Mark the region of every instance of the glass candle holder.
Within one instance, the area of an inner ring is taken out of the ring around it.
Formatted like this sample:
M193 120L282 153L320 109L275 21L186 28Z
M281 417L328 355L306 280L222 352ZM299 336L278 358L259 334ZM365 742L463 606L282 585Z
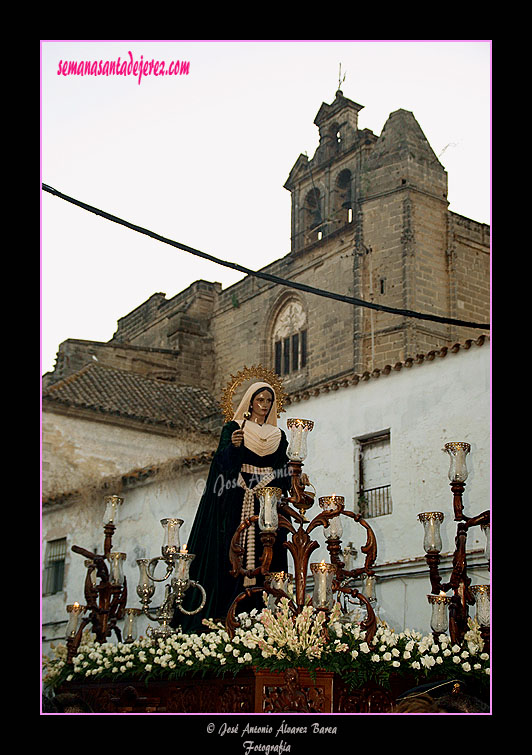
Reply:
M110 563L110 573L109 577L111 585L122 585L124 581L123 565L127 554L118 552L111 552L107 557Z
M195 557L195 554L188 553L185 546L176 556L174 560L176 569L175 574L176 579L182 582L189 582L189 574L190 566Z
M333 606L333 600L332 583L337 569L331 564L323 562L310 564L311 571L314 577L314 585L312 603L314 608L318 610L331 610Z
M481 530L485 533L486 541L484 553L486 560L489 561L490 559L490 524L481 525Z
M365 575L363 578L362 593L368 600L372 601L376 601L376 593L375 589L376 583L376 575Z
M260 504L258 525L261 531L270 532L278 530L278 514L277 505L282 496L282 489L275 487L263 487L257 494Z
M269 586L275 589L281 590L288 595L290 586L293 580L293 576L283 570L279 572L272 572L266 577ZM267 608L273 611L277 608L276 599L273 595L268 595L267 602Z
M125 608L124 625L122 633L122 641L125 643L131 643L135 641L137 637L137 617L142 613L140 609L132 608Z
M142 603L149 603L155 591L155 586L153 581L148 577L148 566L150 562L150 559L138 559L136 562L139 568L139 581L136 588L137 594Z
M165 518L160 521L164 531L162 550L163 559L172 561L179 552L180 550L180 536L179 532L180 528L183 523L183 519L173 518Z
M427 595L428 602L432 605L431 624L432 631L438 634L445 633L448 628L448 606L451 600L451 598L443 594L439 595Z
M65 606L69 616L65 632L65 638L67 639L75 636L79 628L81 618L87 607L76 602L73 604Z
M358 555L358 552L351 541L342 550L341 557L344 562L344 569L347 571L352 571L354 568L354 563Z
M324 533L327 540L333 540L340 539L343 533L343 529L339 513L337 516L330 519L327 527L324 527ZM343 509L344 503L344 497L332 494L332 495L319 498L319 506L325 511L335 511L339 505L341 509Z
M476 618L480 626L489 627L490 625L490 585L477 585L470 588L475 598L476 608Z
M93 569L90 574L90 580L93 587L96 586L97 582L97 570ZM90 559L86 559L84 562L84 566L88 569L94 562Z
M107 524L114 524L116 519L119 508L123 503L124 499L116 495L104 496L105 508L103 521L104 525Z
M424 537L423 546L426 553L440 553L442 547L442 543L440 531L440 526L444 519L444 514L441 512L425 512L418 515L419 521L423 523L424 529Z
M470 444L463 442L450 442L445 444L444 449L450 456L450 466L448 474L449 480L452 482L465 482L468 476L468 472L466 462L466 457L470 450Z
M292 418L287 419L287 427L290 432L290 440L287 452L288 460L295 461L304 461L307 456L307 443L308 433L314 428L314 422L310 420Z

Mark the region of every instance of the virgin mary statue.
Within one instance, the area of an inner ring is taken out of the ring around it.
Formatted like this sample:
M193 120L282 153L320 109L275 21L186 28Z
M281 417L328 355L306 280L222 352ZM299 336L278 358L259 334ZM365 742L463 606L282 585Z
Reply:
M230 542L240 523L246 518L259 512L258 491L265 486L279 487L285 494L289 491L291 483L286 452L288 444L284 431L277 426L277 401L273 387L265 382L255 382L247 389L232 419L223 426L218 447L213 458L206 483L190 533L187 550L197 555L190 565L190 578L204 586L207 596L206 603L202 611L193 616L187 616L177 609L171 625L190 632L198 631L204 618L224 620L233 601L248 585L259 586L264 583L261 575L253 578L235 577L230 574L231 566L229 555ZM259 564L263 549L256 523L243 531L244 540L239 543L245 548L243 565L245 569L255 569ZM287 533L285 529L278 529L269 571L287 571L287 549L283 546ZM251 597L243 600L237 605L240 612L263 607L261 593L257 592ZM186 596L183 607L189 610L194 610L198 591L190 590L191 596Z

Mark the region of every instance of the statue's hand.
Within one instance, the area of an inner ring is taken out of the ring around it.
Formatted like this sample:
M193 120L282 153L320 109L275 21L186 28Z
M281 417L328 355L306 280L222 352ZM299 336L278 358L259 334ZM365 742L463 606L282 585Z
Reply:
M244 433L242 429L238 429L233 432L231 437L231 441L234 446L237 447L241 446L243 442L244 438Z

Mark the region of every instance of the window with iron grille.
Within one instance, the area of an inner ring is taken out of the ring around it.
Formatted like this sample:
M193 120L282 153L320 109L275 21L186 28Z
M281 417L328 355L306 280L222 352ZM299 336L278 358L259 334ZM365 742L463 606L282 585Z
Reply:
M363 518L371 518L392 513L391 478L390 449L390 433L389 430L355 439L357 455L357 473L358 501L359 511Z
M63 538L47 542L46 546L43 577L43 595L50 595L59 592L63 589L65 559L66 555L66 538Z

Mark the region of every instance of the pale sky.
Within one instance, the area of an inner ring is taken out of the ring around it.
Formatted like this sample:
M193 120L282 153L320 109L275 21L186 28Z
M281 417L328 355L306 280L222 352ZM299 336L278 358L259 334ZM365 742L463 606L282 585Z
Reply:
M490 224L491 170L491 42L478 40L201 41L83 41L41 41L41 181L59 191L140 226L220 258L257 270L290 251L290 193L282 187L299 155L306 152L310 159L318 145L318 130L313 121L322 103L334 101L341 63L343 95L365 107L359 112L359 126L379 135L390 113L401 108L412 112L448 174L450 210L480 222ZM158 291L170 298L198 279L221 282L225 289L243 275L135 233L43 192L41 206L41 373L52 370L59 344L67 338L108 341L116 331L117 321ZM60 61L111 61L120 57L121 61L188 61L189 75L165 76L108 76L58 76Z

